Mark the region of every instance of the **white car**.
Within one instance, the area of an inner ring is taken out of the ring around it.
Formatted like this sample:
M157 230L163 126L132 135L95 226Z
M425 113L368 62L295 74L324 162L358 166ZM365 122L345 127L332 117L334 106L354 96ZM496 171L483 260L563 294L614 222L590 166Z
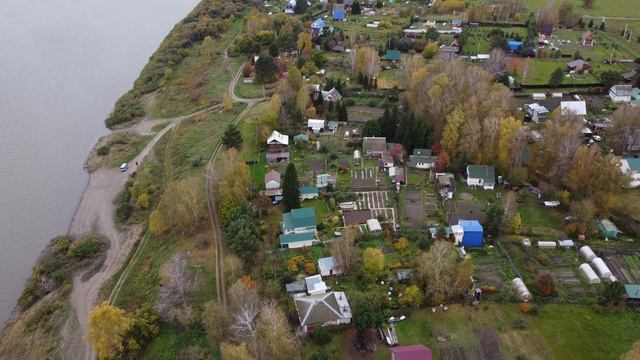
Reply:
M126 172L128 169L128 163L122 163L119 168L121 172Z
M602 137L598 135L593 135L592 138L594 140L597 142L601 141L602 139Z

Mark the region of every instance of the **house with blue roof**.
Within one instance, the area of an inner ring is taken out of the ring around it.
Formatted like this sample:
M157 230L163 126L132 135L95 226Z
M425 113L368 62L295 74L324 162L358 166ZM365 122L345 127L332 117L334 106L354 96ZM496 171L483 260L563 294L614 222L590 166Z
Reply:
M345 10L343 9L334 9L333 12L333 20L338 21L346 21L346 17Z
M312 34L314 37L318 36L322 34L322 31L325 25L325 21L320 18L318 18L312 23L311 28Z
M508 45L507 47L510 52L514 53L520 51L523 45L524 44L520 41L514 41L510 40L508 41Z
M312 233L316 231L316 213L315 208L300 208L291 210L291 212L283 214L283 230L284 234L289 234Z
M318 187L314 186L303 186L299 188L300 192L300 201L315 199L319 197L319 192Z
M463 229L461 245L463 246L477 248L483 246L483 228L481 224L476 220L459 220L458 225Z

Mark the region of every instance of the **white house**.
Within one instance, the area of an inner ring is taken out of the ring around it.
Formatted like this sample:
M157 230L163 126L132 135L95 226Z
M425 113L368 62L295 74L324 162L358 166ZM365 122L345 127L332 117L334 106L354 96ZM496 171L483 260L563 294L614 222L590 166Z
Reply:
M621 165L621 169L623 173L631 178L631 179L627 187L634 188L640 187L640 158L624 158L620 160Z
M274 170L272 170L265 174L265 189L270 190L279 189L281 185L281 174Z
M560 106L562 115L569 115L586 116L587 114L586 105L585 101L561 101Z
M631 103L632 91L633 89L631 85L615 85L610 88L609 92L609 96L610 100L614 103Z
M314 132L315 133L319 133L324 131L326 124L326 120L320 119L308 119L308 126L307 124L308 129Z
M322 279L321 275L310 276L305 278L306 287L307 289L307 293L310 295L325 294L328 289L327 285Z
M318 270L322 276L329 276L340 275L344 272L341 266L338 265L335 258L331 256L331 257L320 258L318 261Z
M525 109L527 113L531 118L532 122L539 123L543 122L548 118L549 111L546 107L542 106L537 103L533 103L531 104L526 104Z
M327 326L345 324L351 323L352 315L351 309L346 296L344 292L329 292L327 293L294 298L294 302L303 332L307 332L317 326Z
M493 166L481 165L467 165L467 185L470 187L481 187L486 190L488 189L493 190L495 186L495 169Z
M376 219L368 219L367 222L367 226L372 235L378 235L382 233L382 228L380 222Z

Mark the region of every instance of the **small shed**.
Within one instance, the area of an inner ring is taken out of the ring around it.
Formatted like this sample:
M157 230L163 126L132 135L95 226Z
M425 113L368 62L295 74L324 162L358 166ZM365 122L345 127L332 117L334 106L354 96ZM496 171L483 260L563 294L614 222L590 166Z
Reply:
M580 273L583 275L588 284L599 284L601 281L593 269L589 264L585 263L584 263L579 266Z
M309 136L306 134L302 133L294 136L294 142L295 144L299 144L308 143L309 141Z
M265 189L269 190L278 189L280 188L281 184L281 177L280 173L274 170L272 170L265 174Z
M395 62L400 61L401 57L401 52L398 50L392 50L388 49L381 59L385 61L390 61Z
M318 269L321 276L330 276L339 275L343 274L343 270L337 263L335 258L332 256L330 257L326 257L318 259Z
M600 220L599 220L597 225L599 230L603 237L608 238L617 239L619 234L623 233L618 229L616 225L608 219L602 219Z
M532 296L530 292L524 282L521 278L513 278L512 282L515 288L517 296L522 300L524 301L528 301L532 300Z
M567 240L557 240L558 248L563 249L570 249L574 248L575 245L573 241L569 239L565 239Z
M591 261L591 265L602 279L608 279L612 277L612 273L608 267L605 263L601 258L597 257Z
M580 248L579 253L582 258L587 262L590 262L597 257L595 253L593 251L589 246L584 246Z
M300 194L300 199L303 200L309 200L318 198L319 194L318 187L314 186L303 186L299 188Z
M361 156L361 154L360 150L354 150L354 156L353 154L354 160L360 160Z
M374 235L378 235L382 233L382 228L380 222L376 219L368 219L367 222L367 228L368 226L370 232Z
M458 224L463 228L462 246L471 247L482 247L483 243L483 228L481 224L476 220L459 220Z
M636 300L640 300L640 285L638 285L626 284L625 286L624 284L625 290L626 295L625 293L627 299Z
M537 244L538 248L541 249L556 249L557 245L558 244L554 241L538 241Z
M518 51L522 48L523 44L521 41L510 41L512 40L508 41L508 48L510 52L514 53Z
M300 280L289 283L285 285L287 293L292 294L296 294L305 293L307 289L306 286L306 282L303 280Z

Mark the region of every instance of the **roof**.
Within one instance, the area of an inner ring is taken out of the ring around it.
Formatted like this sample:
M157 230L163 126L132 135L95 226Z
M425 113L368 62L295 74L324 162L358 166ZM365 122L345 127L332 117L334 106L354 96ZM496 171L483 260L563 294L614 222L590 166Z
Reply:
M621 232L613 222L612 222L608 219L600 219L599 221L599 225L603 227L606 232L614 232L621 233Z
M328 121L327 124L327 128L330 130L334 130L338 128L339 124L339 122L335 121Z
M326 124L326 120L320 119L308 119L308 123L307 126L311 128L324 128Z
M476 220L462 220L462 219L458 221L458 225L462 227L465 232L468 231L483 231L483 228L481 224Z
M308 292L310 293L315 292L320 292L324 293L328 289L325 282L322 279L321 275L317 275L309 276L305 278L306 287Z
M288 145L289 143L289 136L284 134L279 133L278 131L274 130L271 135L267 140L267 144L277 144Z
M369 151L378 152L382 152L386 151L387 147L386 146L386 138L384 137L364 137L363 140L363 148L365 152Z
M588 31L585 31L581 36L582 41L592 39L593 35L592 32Z
M343 215L345 226L348 226L364 224L368 221L367 220L372 218L372 214L370 209L363 209L365 210L344 211Z
M625 284L624 287L628 298L633 299L640 299L640 285Z
M576 59L578 60L574 60L568 63L567 66L571 68L581 68L585 66L589 66L589 63L581 59Z
M308 142L309 140L309 138L307 134L305 134L301 133L294 136L294 141L297 142L302 142L300 141Z
M325 322L347 319L351 319L351 310L349 306L348 301L344 292L329 292L329 293L299 297L294 299L301 326L327 323Z
M337 264L335 259L332 255L331 257L326 257L318 259L318 268L320 272L321 273L325 273L337 268Z
M370 231L381 231L382 229L382 228L379 221L376 219L368 219L367 221L367 225Z
M482 165L468 165L467 168L468 177L478 179L483 179L487 183L495 183L495 170L494 166Z
M587 114L586 105L585 101L563 101L560 103L561 113L564 115L579 115L583 116Z
M517 49L521 47L523 43L521 41L517 41L509 40L508 43L508 47L511 49Z
M437 160L437 156L426 156L410 155L409 160L409 166L412 167L416 167L418 163L420 163L435 164Z
M318 188L315 186L304 186L300 187L300 193L301 195L316 194L318 193Z
M423 345L419 344L417 345L402 346L394 347L390 349L393 355L394 360L432 360L432 353L430 349Z
M630 170L634 172L640 172L640 158L625 158L626 161Z
M306 284L304 280L299 280L287 284L285 285L287 293L294 293L305 292L306 290Z
M614 95L621 96L630 96L632 95L632 91L633 89L631 85L613 85L610 90L616 94Z
M283 219L285 228L289 229L301 227L308 227L316 225L315 208L300 208L291 210L291 212L283 214Z
M305 232L307 233L289 234L281 234L279 237L280 245L290 244L300 242L305 242L314 240L314 233L310 232Z
M338 101L343 98L342 97L342 96L338 90L334 87L328 91L321 91L322 96L323 100L332 101Z
M324 26L325 25L324 20L320 19L322 18L317 18L313 23L311 27L315 29L322 29Z
M266 183L270 181L274 181L281 182L281 177L280 173L274 170L272 170L265 174L264 182Z
M333 10L333 19L338 20L344 20L345 18L345 11L342 9L335 9L337 10Z
M554 28L553 24L541 24L539 28L540 32L545 33L551 33L553 32Z
M546 107L541 105L537 103L533 103L525 105L528 107L532 110L540 114L546 113L550 112L549 111Z
M429 149L421 149L415 148L413 151L413 155L420 156L430 156L432 155L432 151Z
M382 58L382 60L395 61L399 61L401 57L401 52L398 50L387 50L385 54Z

